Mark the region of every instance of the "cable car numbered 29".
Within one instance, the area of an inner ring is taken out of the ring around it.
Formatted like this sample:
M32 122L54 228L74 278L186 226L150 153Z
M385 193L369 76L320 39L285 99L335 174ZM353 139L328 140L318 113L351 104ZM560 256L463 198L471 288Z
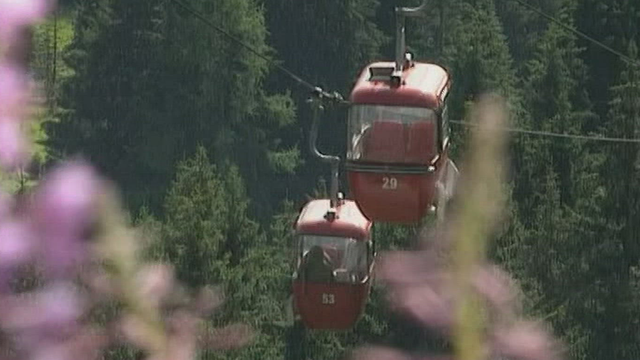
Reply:
M453 166L448 158L449 130L446 113L446 97L450 88L450 77L446 70L439 65L424 63L414 63L408 60L399 83L392 82L394 62L380 62L371 64L364 69L351 92L348 122L348 143L346 167L352 197L358 204L364 215L375 222L417 223L437 203L439 186L445 183L444 178L448 166Z

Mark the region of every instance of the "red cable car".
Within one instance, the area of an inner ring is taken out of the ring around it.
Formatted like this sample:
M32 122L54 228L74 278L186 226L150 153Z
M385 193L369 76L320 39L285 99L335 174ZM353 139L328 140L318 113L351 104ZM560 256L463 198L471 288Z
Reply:
M351 93L348 121L348 143L346 167L352 196L367 217L376 222L413 223L420 221L429 211L445 205L438 202L449 198L457 172L453 163L448 159L449 137L449 126L446 113L446 100L451 84L450 76L444 68L435 64L413 62L410 55L404 53L404 16L410 16L421 12L423 7L414 9L398 9L398 30L395 62L378 62L368 65L360 75Z
M293 278L293 300L294 310L306 328L318 330L346 330L352 328L361 316L367 301L372 281L371 277L374 264L375 252L371 236L372 222L364 216L354 201L338 199L336 207L332 206L332 201L328 199L311 200L302 210L295 224L296 252L296 268Z

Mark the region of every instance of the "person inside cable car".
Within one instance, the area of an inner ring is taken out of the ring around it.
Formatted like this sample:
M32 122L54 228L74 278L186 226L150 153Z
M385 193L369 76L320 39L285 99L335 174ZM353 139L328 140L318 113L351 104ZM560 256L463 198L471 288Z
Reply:
M329 258L321 246L315 245L305 254L304 265L304 272L306 281L315 282L330 282L334 280L333 268L331 265Z
M345 238L325 236L305 235L301 239L303 250L298 273L303 275L305 281L316 282L327 282L348 283L353 284L358 283L366 279L368 275L369 261L368 250L369 248L365 242L356 240L351 238Z
M345 245L344 254L342 258L341 264L338 268L334 270L336 281L346 283L358 283L366 279L368 272L368 264L367 249L365 243L360 241L350 240Z

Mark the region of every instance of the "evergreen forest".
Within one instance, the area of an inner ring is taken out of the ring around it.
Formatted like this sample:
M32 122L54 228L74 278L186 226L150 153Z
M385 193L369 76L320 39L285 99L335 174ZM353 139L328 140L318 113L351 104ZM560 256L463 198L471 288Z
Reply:
M282 66L315 86L347 96L362 68L371 61L394 59L395 6L418 6L421 0L62 0L55 14L33 29L32 76L43 84L45 110L40 112L31 133L37 142L34 164L25 172L0 178L3 186L17 194L35 185L44 171L63 159L81 155L118 186L132 224L155 241L146 256L174 263L178 277L190 286L217 285L227 294L223 312L209 320L214 323L244 322L257 332L251 345L224 353L202 353L207 358L283 360L291 317L288 306L294 257L293 221L307 200L327 195L330 169L307 150L312 113L307 101L311 91L279 70ZM460 121L452 123L452 159L464 152L470 129L464 124L470 103L482 93L499 93L508 100L512 127L527 131L622 139L614 142L513 132L509 143L508 212L490 250L490 257L514 275L526 295L525 313L544 320L568 347L567 360L637 360L640 356L640 142L623 141L640 137L640 1L629 0L431 0L426 16L407 19L407 45L417 61L436 62L450 71L454 83L449 99L449 118ZM387 309L382 291L375 286L363 317L354 329L346 332L313 332L308 340L312 360L342 359L353 347L368 343L391 343L409 349L447 347L442 341L398 323ZM323 111L318 143L324 154L346 154L346 108L329 106ZM375 223L373 233L379 251L410 248L420 234L420 227ZM114 359L134 358L124 348L109 354ZM340 188L349 196L346 179ZM231 37L251 46L239 46Z

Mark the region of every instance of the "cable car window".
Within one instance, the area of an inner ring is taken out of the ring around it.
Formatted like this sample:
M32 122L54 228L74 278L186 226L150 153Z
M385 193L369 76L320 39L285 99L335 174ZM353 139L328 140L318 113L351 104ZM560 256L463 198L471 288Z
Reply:
M442 124L440 145L442 150L443 150L450 133L448 113L448 108L449 107L445 106L442 112Z
M349 140L347 155L348 160L356 160L389 163L428 164L437 153L438 136L437 123L438 117L435 111L428 108L393 106L371 105L353 105L349 111Z
M300 265L304 267L305 278L309 281L320 282L329 282L331 281L352 283L364 280L368 274L368 257L366 243L350 238L310 235L304 235L300 237L302 252L301 256L302 260Z

